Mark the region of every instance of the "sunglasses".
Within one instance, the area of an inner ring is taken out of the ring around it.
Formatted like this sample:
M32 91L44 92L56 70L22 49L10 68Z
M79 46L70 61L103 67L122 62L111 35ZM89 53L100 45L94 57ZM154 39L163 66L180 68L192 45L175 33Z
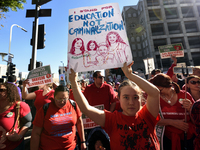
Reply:
M200 81L190 81L191 84L195 85L196 83L200 84Z
M103 79L105 77L103 76L98 76L99 79Z
M0 89L0 92L4 92L8 89Z

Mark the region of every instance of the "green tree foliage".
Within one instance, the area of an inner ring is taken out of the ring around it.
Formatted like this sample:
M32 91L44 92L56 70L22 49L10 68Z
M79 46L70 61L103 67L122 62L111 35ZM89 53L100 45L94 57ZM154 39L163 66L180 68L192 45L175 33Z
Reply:
M26 0L0 0L0 20L5 19L6 19L5 14L2 13L7 12L9 12L10 8L12 11L17 11L17 9L23 9L24 7L23 8L24 4L22 3L26 3ZM3 27L4 27L1 23L0 25L0 30L2 26Z
M24 4L22 3L26 3L26 0L0 0L0 8L2 11L3 12L8 12L9 11L9 7L12 11L17 11L17 9L23 9L24 7L23 8Z

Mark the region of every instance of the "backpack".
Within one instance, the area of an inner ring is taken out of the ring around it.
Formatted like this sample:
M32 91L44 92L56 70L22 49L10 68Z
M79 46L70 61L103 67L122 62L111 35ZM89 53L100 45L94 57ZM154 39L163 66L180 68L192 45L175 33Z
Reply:
M45 116L50 103L47 103L43 105L44 115ZM70 99L69 100L70 102L73 107L74 107L74 108L76 112L76 102Z

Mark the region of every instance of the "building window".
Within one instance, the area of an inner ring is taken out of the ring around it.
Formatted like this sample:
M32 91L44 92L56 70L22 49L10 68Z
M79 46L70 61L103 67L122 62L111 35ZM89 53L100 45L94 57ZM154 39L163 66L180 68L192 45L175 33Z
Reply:
M149 10L149 17L150 21L162 20L161 15L161 10L159 9L155 9L153 10Z
M166 19L176 19L180 16L178 16L177 9L175 8L165 8L165 11Z
M146 48L147 56L149 54L149 50L147 46Z
M150 0L147 0L147 5L148 7L153 6L159 6L160 4L159 5L159 0L152 0L154 1Z
M146 32L144 32L144 38L146 38L147 34L146 36Z
M151 24L151 29L153 37L154 36L160 35L164 35L165 34L163 26L163 24Z
M168 26L169 34L177 34L182 33L181 26L179 22L175 23L168 23Z
M137 57L137 52L133 52L133 56L136 57Z
M183 48L186 49L185 42L183 37L179 37L181 38L171 38L170 41L171 39L171 44L183 43L182 44Z
M136 45L134 44L131 45L132 49L132 50L136 50Z
M190 48L200 48L200 37L199 36L195 36L193 37L188 37L188 40Z
M158 46L162 46L167 45L166 40L167 39L155 39L153 40L154 46L155 51L158 51Z
M175 0L163 0L163 4L166 5L175 4L176 3Z
M145 41L145 45L148 46L148 43L146 39Z
M181 4L186 3L192 3L192 0L180 0L180 2Z
M133 37L131 37L131 42L135 42L135 38Z
M143 47L144 49L145 47L145 42L142 43Z
M129 12L128 17L132 17L130 13Z
M140 37L135 38L137 39L137 42L140 42Z
M144 39L144 35L142 35L142 42Z
M137 14L135 13L133 13L133 17L137 17Z
M137 44L137 48L140 49L141 49L141 44Z
M144 56L142 55L142 51L139 51L138 53L139 57L140 57Z
M137 26L133 23L131 23L130 26L131 28L135 28Z
M200 6L197 6L198 12L200 17Z
M183 7L181 8L183 17L184 18L194 17L193 8L194 7Z
M184 22L186 31L188 33L194 32L198 32L197 24L196 21L187 21L189 22Z

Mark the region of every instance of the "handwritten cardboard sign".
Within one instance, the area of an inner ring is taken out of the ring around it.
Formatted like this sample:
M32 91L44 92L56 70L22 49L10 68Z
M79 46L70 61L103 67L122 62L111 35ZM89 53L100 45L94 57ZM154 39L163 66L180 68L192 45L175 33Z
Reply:
M128 64L132 62L132 55L131 51L127 37L124 25L119 7L117 3L106 4L97 6L85 7L73 9L69 10L68 48L68 69L71 68L75 70L76 72L80 72L105 69L122 67L124 62L128 62Z

